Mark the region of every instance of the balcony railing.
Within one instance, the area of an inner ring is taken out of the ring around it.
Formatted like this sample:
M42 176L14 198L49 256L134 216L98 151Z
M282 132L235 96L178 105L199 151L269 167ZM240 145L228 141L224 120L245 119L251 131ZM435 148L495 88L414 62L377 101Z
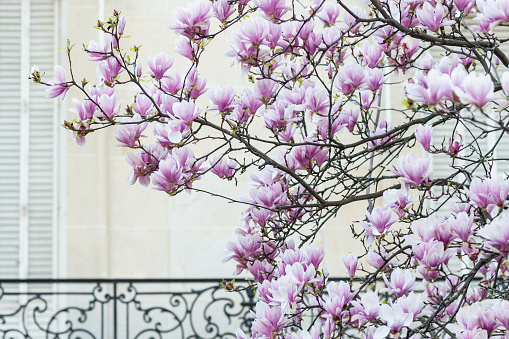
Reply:
M235 279L236 291L226 291L221 285L221 279L24 279L2 279L0 283L0 338L5 339L43 339L152 339L197 339L236 338L236 329L240 328L249 334L252 317L251 311L255 308L257 295L245 279ZM380 296L387 301L392 298L387 292ZM337 281L343 278L328 278Z
M27 280L0 280L0 338L67 338L96 339L188 338L235 338L236 329L241 328L248 332L252 317L250 312L255 307L255 296L253 291L245 280L237 279L234 285L245 288L227 293L217 279L29 279Z

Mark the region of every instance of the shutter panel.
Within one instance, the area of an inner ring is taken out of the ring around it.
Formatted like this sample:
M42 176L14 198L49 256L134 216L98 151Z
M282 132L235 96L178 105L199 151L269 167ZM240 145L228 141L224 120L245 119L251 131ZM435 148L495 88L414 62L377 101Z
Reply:
M20 186L20 113L21 109L20 101L21 55L21 5L20 1L12 2L1 1L0 6L0 234L0 276L7 278L17 278L19 274L19 208L20 202L19 198Z
M54 137L56 133L56 125L54 121L54 100L45 99L45 94L40 85L31 82L29 108L30 127L29 158L29 206L28 210L29 216L28 235L29 239L28 258L28 274L29 278L42 277L53 277L53 253L54 237L53 232L55 199L53 189L55 185L54 174L56 163L54 155ZM52 70L55 64L54 55L55 38L54 29L55 22L54 13L54 0L39 0L30 2L30 65L38 65L41 70ZM52 74L47 74L49 79Z
M1 0L0 5L0 276L4 278L52 278L54 270L54 233L56 197L54 196L56 161L54 146L55 139L54 102L44 98L45 94L42 86L30 82L24 76L35 63L42 70L52 70L55 63L54 51L55 0L37 0L27 1L29 18L22 18L23 0ZM23 123L23 98L27 99L26 104L28 123ZM23 37L23 29L28 32L29 48L25 49L27 35ZM51 72L47 72L45 78L46 82L52 78Z

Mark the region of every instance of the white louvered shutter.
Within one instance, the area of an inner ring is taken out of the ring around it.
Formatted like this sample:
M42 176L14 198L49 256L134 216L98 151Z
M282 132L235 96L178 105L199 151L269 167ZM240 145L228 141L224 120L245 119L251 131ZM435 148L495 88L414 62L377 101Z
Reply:
M19 278L19 263L20 199L20 130L21 92L20 88L21 72L21 3L1 1L0 6L0 276L7 278Z
M0 278L53 278L55 270L54 245L56 218L56 179L57 162L55 146L56 127L54 102L44 98L44 90L41 85L32 84L28 78L32 64L38 64L41 70L52 70L55 63L55 10L56 2L52 0L0 0ZM52 76L48 71L44 79L50 80Z
M50 100L44 99L44 86L33 84L28 78L31 66L35 64L42 70L52 70L55 63L55 50L56 0L0 0L0 279L11 278L54 278L56 270L56 231L57 191L56 172L57 168L56 146L56 105ZM27 316L26 329L22 327L21 314L16 317L9 317L3 325L7 328L16 328L34 338L44 338L31 316ZM11 313L27 302L28 298L22 294L18 296L2 296L0 307L2 315ZM4 286L11 291L27 291L50 292L53 287L40 285L29 286L22 284L16 286ZM37 316L38 323L43 326L49 322L55 302L53 297L47 296L47 313ZM25 312L33 314L35 305L31 305ZM44 79L50 80L53 75L49 71Z
M31 82L29 108L30 129L29 156L29 173L28 177L29 189L29 221L28 275L30 277L53 277L55 266L54 250L55 242L54 228L56 215L55 211L56 203L56 189L55 174L57 161L55 145L56 128L60 127L56 120L55 102L45 98L45 94L40 85ZM54 29L55 21L55 2L51 0L32 0L30 6L30 65L37 64L41 70L52 70L55 63L55 34Z

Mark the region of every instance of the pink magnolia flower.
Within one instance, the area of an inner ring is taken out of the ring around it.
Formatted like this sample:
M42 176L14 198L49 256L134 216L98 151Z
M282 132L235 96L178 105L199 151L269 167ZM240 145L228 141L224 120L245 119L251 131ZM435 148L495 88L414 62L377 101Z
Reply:
M238 101L243 112L247 113L247 116L243 119L247 120L247 118L255 114L262 105L262 102L254 97L248 88L245 88L242 92Z
M345 30L350 29L350 32L354 34L356 33L360 33L361 28L363 24L355 24L357 21L357 17L363 19L367 18L367 13L365 9L360 7L361 6L355 5L357 6L350 7L350 11L356 16L355 18L349 11L345 11L343 15L343 21L342 30Z
M490 195L489 201L490 205L488 206L494 205L500 209L502 209L506 206L506 202L508 198L509 192L509 183L508 179L496 178L489 179Z
M379 44L372 44L366 41L360 47L356 47L356 52L361 58L362 56L363 64L371 68L375 68L379 66L383 62L385 54L384 54L382 49Z
M342 256L342 259L345 266L350 277L353 278L359 266L358 257L354 254L349 252L348 256Z
M433 270L437 268L443 264L447 264L447 263L454 253L449 249L445 249L443 242L431 242L423 243L419 244L412 247L415 254L420 263L425 266L427 270Z
M128 179L129 184L133 185L139 178L139 183L144 186L148 186L150 182L150 176L154 170L158 167L159 162L166 157L168 153L166 149L165 149L159 145L152 145L152 144L147 147L146 151L140 150L136 155L132 153L126 153L126 159L127 163L132 167L133 171Z
M100 46L98 42L91 40L87 46L86 49L89 56L89 60L94 61L100 61L105 60L111 56L110 49L112 48L110 47L117 48L116 44L116 40L109 34L106 38L103 46Z
M67 83L65 73L65 71L62 66L56 65L54 68L54 73L55 79L49 82L50 86L46 90L46 98L54 98L60 96L64 99L65 95L70 87Z
M509 72L504 72L501 78L501 85L504 92L506 96L509 96Z
M78 114L79 118L82 122L90 119L93 118L95 111L96 113L97 106L91 101L87 99L85 100L85 104L81 103L78 99L74 98L73 97L72 101L75 107L75 108L68 109L70 110L70 111Z
M234 109L232 104L235 98L235 92L232 86L225 87L221 86L209 92L209 96L213 104L210 108L212 110L216 110L222 113L228 113Z
M237 164L234 160L223 157L219 158L220 157L215 157L210 160L211 172L215 174L219 177L225 179L231 179L235 173L236 167L237 169Z
M345 125L350 132L354 132L353 131L355 127L360 113L359 109L351 109L343 111L342 112L337 119L339 119L341 124Z
M474 215L472 214L469 215L465 212L461 212L456 215L456 218L452 217L448 219L448 223L451 229L457 236L460 240L467 243L469 239L472 232L472 228L474 220Z
M391 169L391 172L399 176L401 181L405 183L408 183L416 187L418 187L421 183L426 182L431 178L432 173L428 171L429 167L429 158L417 158L414 153L409 153L406 157L402 156L399 157L397 163L397 169Z
M413 314L404 312L401 306L397 304L388 305L383 303L380 308L379 315L382 320L386 323L386 325L378 327L375 332L373 338L378 339L384 338L390 333L396 335L402 328L410 326L413 320Z
M120 112L121 103L120 101L117 105L116 94L112 94L114 95L110 96L107 94L103 94L100 96L99 105L100 111L99 116L107 119L110 120L116 115Z
M398 298L403 296L406 293L415 289L419 285L415 282L415 278L410 271L397 268L390 274L391 281L388 280L384 273L383 277L384 281L389 290L393 292Z
M151 70L147 72L154 78L159 80L165 77L165 73L170 69L174 62L174 57L168 58L165 53L159 53L154 56L153 60L149 54L148 59L148 64L150 69Z
M396 302L402 309L404 313L411 313L413 316L413 321L417 318L424 306L424 302L423 302L421 293L416 293L412 292L407 295L398 298Z
M194 65L187 75L184 88L185 89L185 93L190 99L195 100L207 91L206 86L206 79L200 79L198 75L198 69Z
M341 318L345 312L345 308L355 295L351 290L349 284L344 281L338 283L334 282L328 282L327 289L329 298L325 299L322 306L325 312L332 316Z
M197 105L193 102L181 101L183 102L178 102L173 104L173 112L175 117L189 125L200 115L201 111Z
M220 21L222 22L227 21L230 16L235 12L235 7L226 0L217 0L212 4L212 8L214 12L215 17Z
M319 168L328 158L329 153L328 149L313 145L306 144L308 145L299 146L292 149L291 156L298 164L298 169L305 169L311 173L314 161Z
M364 221L360 221L361 225L366 231L367 236L372 237L377 237L384 234L388 233L391 226L397 221L392 214L392 210L383 208L377 205L370 214L369 211L365 212L367 218L369 222L367 223Z
M484 209L488 207L490 196L490 186L488 180L483 180L478 178L474 178L471 182L469 187L466 191L466 193L469 197L479 208Z
M119 35L123 35L126 23L126 17L123 15L119 17L118 22L117 28L117 32Z
M265 207L269 208L273 208L277 206L282 206L286 205L288 201L287 196L286 190L280 182L278 182L270 186L266 186L257 188L251 187L249 189L249 193L251 200L250 202L254 203L256 205Z
M235 66L241 64L243 73L244 75L253 65L257 65L259 59L262 61L270 56L270 50L266 40L269 33L269 26L266 20L262 20L259 18L254 18L248 20L238 31L233 34L232 39L229 43L232 48L232 50L226 53L225 56L234 57Z
M336 88L346 95L351 94L355 90L363 87L367 79L362 66L355 62L352 62L345 66L344 72L338 72L334 84Z
M439 222L436 217L432 216L427 218L414 221L411 225L410 228L413 234L417 236L420 242L427 242L436 240L436 229ZM412 243L409 238L405 238L407 242Z
M387 78L384 77L383 70L378 68L370 68L366 70L365 69L365 73L367 78L365 84L367 88L368 89L372 91L376 91L382 87L385 82L386 82Z
M377 97L376 94L372 96L371 97L371 92L367 90L361 90L359 93L359 104L362 109L367 110L368 110L375 101ZM373 108L377 108L374 105Z
M444 221L440 221L442 222L437 223L435 227L435 239L441 242L445 245L443 246L448 246L452 240L454 240L455 236L451 230L451 226L448 222Z
M98 66L98 70L102 77L101 80L105 81L105 84L111 87L115 85L115 80L123 70L122 66L119 63L116 57L110 57L103 61L99 62Z
M165 192L171 195L175 194L179 188L183 187L185 183L185 177L183 171L184 170L182 164L175 158L169 155L167 158L159 162L159 169L155 172L151 176L153 184L155 185L155 189Z
M499 324L504 328L507 330L505 331L509 330L509 301L507 300L497 300L494 305L492 309L493 311L494 317Z
M282 261L278 263L278 269L280 272L284 272L286 266L288 265L292 265L297 262L302 262L306 261L305 254L304 250L303 250L299 248L287 248L282 251L282 252L280 256L281 260Z
M390 262L386 263L384 258L386 258L386 252L384 248L382 246L380 249L380 254L376 253L372 246L370 247L367 254L367 260L366 260L368 264L376 269L378 269L384 265L387 267L388 265L392 265L393 266L398 264L399 262L393 258Z
M502 22L509 22L509 1L505 0L483 0L476 2L477 6L487 22L490 23L490 28L493 28Z
M299 261L290 265L286 265L284 271L283 271L286 275L290 277L292 284L299 286L299 293L304 286L312 282L316 275L316 269L313 264L303 263Z
M288 323L288 319L286 317L280 306L270 306L262 301L258 301L256 305L256 311L252 325L252 330L253 336L259 334L264 336L267 338L273 338L275 333L279 333L284 327Z
M147 128L148 124L147 122L141 122L142 120L141 116L137 112L132 119L125 121L129 124L122 125L117 127L116 134L114 134L115 138L124 146L132 148L132 147L136 146L136 143L142 135L143 131Z
M408 98L418 102L424 102L431 105L435 105L441 100L443 96L451 92L452 89L451 84L450 76L446 74L442 74L438 71L432 68L427 75L426 80L426 86L417 84L413 84L409 83L405 87Z
M210 19L213 15L211 11L212 7L210 2L205 0L197 0L193 3L189 3L185 8L178 8L174 10L173 14L176 24L164 27L174 30L178 33L190 39L194 38L198 35L207 35L210 25Z
M454 140L453 138L449 138L449 153L452 157L456 156L463 147L463 138L461 134L460 134L456 131L454 135Z
M455 22L451 20L442 21L445 16L446 12L442 4L438 3L433 6L430 2L425 2L422 7L416 10L416 15L421 24L430 30L436 32L439 27L449 25Z
M154 112L152 100L144 94L140 93L136 95L136 99L134 104L133 107L133 111L141 116L145 116L153 114Z
M352 318L352 322L360 321L359 322L358 328L366 323L366 322L371 321L377 317L378 317L380 308L380 302L377 290L372 292L367 292L362 294L360 301L354 300L351 302L353 307L351 311L353 315Z
M74 139L75 137L76 144L80 147L81 147L85 146L86 142L86 137L87 131L89 128L89 123L88 121L84 121L80 123L74 122L73 125L73 130L74 128L73 135Z
M334 2L326 2L321 8L317 15L322 21L326 26L334 26L337 21L338 18L340 13L340 5Z
M419 125L416 130L415 133L415 137L417 141L421 144L425 151L429 151L431 145L431 141L433 133L433 126L431 125Z
M486 244L491 248L502 253L506 258L509 254L509 217L506 215L502 215L494 220L490 223L478 231L478 234L486 240Z
M176 145L180 143L183 139L183 138L189 134L189 126L183 124L176 121L171 121L166 124L159 124L155 125L154 130L154 135L157 141L161 146L166 147L171 147Z
M306 248L305 256L307 264L309 265L313 265L316 269L318 269L324 257L324 250L322 246L318 247L310 247Z
M322 116L326 116L328 114L330 105L329 102L329 98L325 90L321 90L317 91L313 88L307 88L305 94L306 92L306 108L310 110L311 112L316 113Z
M236 242L231 242L227 243L224 253L225 255L222 261L226 262L233 259L237 262L236 273L237 274L241 273L246 267L246 263L247 258L251 258L255 257L262 252L262 242L263 240L259 234L245 234L243 235L239 235Z
M276 103L268 107L268 108L262 115L264 119L265 124L268 128L274 132L284 129L292 122L298 121L298 117L295 113L295 105L289 105L283 100L277 100Z
M259 100L263 103L269 103L277 91L276 82L270 79L263 79L258 81L257 81L254 86L254 90L253 97L257 98Z
M477 75L474 73L469 73L464 80L459 94L462 103L468 104L472 104L481 110L486 104L499 98L499 96L494 93L494 85L489 75Z
M269 305L274 306L280 307L284 313L290 313L296 309L296 304L300 301L299 294L301 292L303 285L295 282L290 275L285 275L277 279L271 281L268 287L268 292L265 298L269 299ZM289 267L288 270L292 270Z
M313 117L313 121L317 126L317 131L320 136L323 140L327 140L329 137L334 138L335 135L339 133L343 130L345 126L342 122L342 119L339 118L339 114L335 114L329 118L328 116L324 116L316 115Z
M276 22L286 13L292 8L285 5L285 0L252 0L257 7L263 11L265 17Z
M453 2L456 7L459 11L468 12L475 6L476 2L475 0L453 0Z
M400 190L393 189L384 191L383 196L387 204L384 206L390 208L401 218L407 213L407 209L410 207L413 202L417 200L417 194L410 196L409 190L410 188L408 183L404 183Z
M161 88L166 92L173 95L177 95L181 90L183 87L183 80L180 74L177 70L170 70L166 72L166 77L164 77L161 81Z
M181 55L190 60L194 59L198 52L198 47L196 43L188 38L184 36L180 36L175 42L175 52ZM228 0L223 0L226 1Z

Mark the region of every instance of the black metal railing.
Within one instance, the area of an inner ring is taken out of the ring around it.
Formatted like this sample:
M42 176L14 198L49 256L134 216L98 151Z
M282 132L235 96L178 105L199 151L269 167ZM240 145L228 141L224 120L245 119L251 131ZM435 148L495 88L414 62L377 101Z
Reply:
M236 331L239 327L249 334L252 318L251 311L255 309L257 296L245 279L235 279L235 291L226 291L219 279L24 279L2 279L0 283L0 339L7 339L141 339L164 339L168 338L197 339L236 338ZM507 295L509 288L506 280L501 279L496 290ZM379 295L386 303L393 299L393 295L386 292ZM341 278L328 278L335 281L348 280Z
M29 279L27 280L0 280L0 338L51 338L112 339L173 338L235 338L236 329L241 328L247 332L252 319L250 311L254 309L256 296L245 280L237 279L234 286L245 288L228 292L222 287L219 279Z

